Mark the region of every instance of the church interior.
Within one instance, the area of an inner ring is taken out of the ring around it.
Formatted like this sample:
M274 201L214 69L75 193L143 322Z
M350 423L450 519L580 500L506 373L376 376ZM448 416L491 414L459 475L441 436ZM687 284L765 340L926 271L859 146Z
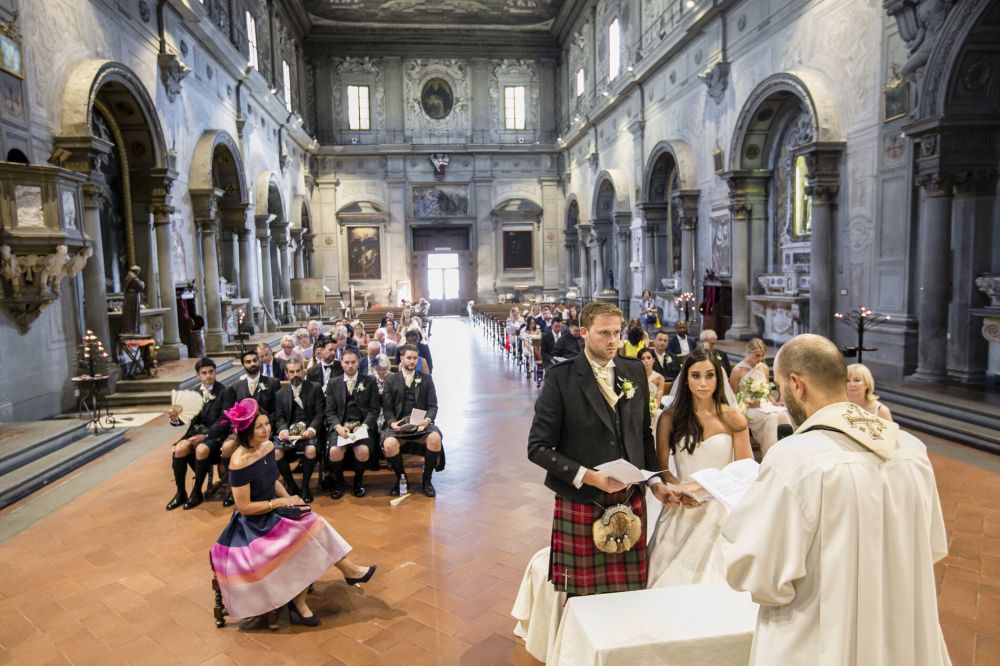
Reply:
M588 303L615 306L649 349L661 330L683 360L709 331L728 368L749 359L759 339L766 373L782 346L804 333L828 337L850 364L865 364L894 423L926 444L946 527L948 554L934 565L938 617L951 664L1000 665L1000 171L1000 0L0 0L0 502L0 663L579 664L591 658L569 636L588 627L546 577L554 495L524 450L552 360L543 347L553 312L569 332ZM327 394L327 352L341 375L351 349L376 395L379 429L392 422L386 388L405 371L405 412L415 409L404 343L412 340L433 399L421 451L392 454L381 429L368 449L337 441L364 389L348 383L346 415L334 416L332 395L320 395L318 473L302 449L284 488L300 483L311 513L352 544L350 559L379 566L370 584L329 572L308 586L318 626L241 627L212 543L232 515L235 464L177 447L188 423L177 402L198 389L205 358L226 397L241 383L255 396L251 356L304 410L290 364ZM747 663L754 624L735 630L734 663ZM594 642L594 663L625 663L628 651L605 656ZM769 447L750 423L753 452L759 461ZM180 501L169 511L171 450ZM710 617L709 597L695 595L696 617ZM665 406L652 396L653 425Z

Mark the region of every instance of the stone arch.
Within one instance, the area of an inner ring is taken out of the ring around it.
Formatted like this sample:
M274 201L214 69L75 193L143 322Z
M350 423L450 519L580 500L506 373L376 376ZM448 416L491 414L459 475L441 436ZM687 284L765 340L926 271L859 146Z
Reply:
M254 190L254 196L255 214L259 220L260 216L274 215L276 221L284 221L288 220L280 179L274 172L264 170L256 179Z
M578 200L576 194L570 194L566 201L566 214L563 228L564 236L564 253L563 262L564 272L563 279L564 293L573 290L574 295L579 293L575 290L578 286L577 281L580 277L580 263L579 238L577 230L581 214Z
M594 180L595 184L591 204L590 214L594 219L605 212L609 214L628 212L630 210L627 184L628 180L623 172L617 169L607 169L600 172ZM602 193L607 194L609 186L613 196L610 209L606 211L601 211L598 206L598 201Z
M669 155L678 171L681 189L697 189L697 182L696 163L693 151L690 145L684 141L674 140L676 141L660 141L651 151L643 173L642 202L650 202L660 200L651 196L654 191L653 181L655 167L665 156Z
M204 191L216 188L223 189L222 202L249 204L249 195L246 185L246 178L241 153L235 141L230 134L221 130L206 130L198 140L193 153L188 184L191 191Z
M302 194L293 195L291 210L291 228L296 229L311 230L313 221L311 201L308 197Z
M695 276L693 270L694 261L693 232L696 225L699 193L693 151L685 141L661 141L651 151L643 176L642 207L646 224L643 248L643 287L652 291L658 291L666 280L675 280L673 289L677 291L693 291ZM689 232L686 256L682 241L685 231Z

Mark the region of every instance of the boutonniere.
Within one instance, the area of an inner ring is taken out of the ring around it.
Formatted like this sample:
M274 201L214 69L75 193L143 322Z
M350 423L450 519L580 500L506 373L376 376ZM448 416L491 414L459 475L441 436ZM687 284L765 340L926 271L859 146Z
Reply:
M414 378L413 382L415 385L419 385L422 381L422 378L418 376Z
M635 386L629 381L631 380L623 379L619 385L621 392L625 399L631 399L633 396L636 390Z
M361 393L365 391L365 387L364 384L359 381L356 387L355 388L355 393Z

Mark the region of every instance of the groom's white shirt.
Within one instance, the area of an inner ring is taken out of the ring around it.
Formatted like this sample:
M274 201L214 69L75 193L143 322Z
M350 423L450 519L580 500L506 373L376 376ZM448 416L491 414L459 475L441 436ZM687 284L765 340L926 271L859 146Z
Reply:
M935 665L950 663L939 624L933 564L947 555L947 541L934 475L924 444L895 425L866 414L868 423L857 420L859 409L849 403L836 403L816 412L792 435L772 447L763 461L757 481L722 526L722 548L728 583L736 589L749 591L760 607L750 663L817 666L882 664ZM838 428L838 432L808 429L815 426Z

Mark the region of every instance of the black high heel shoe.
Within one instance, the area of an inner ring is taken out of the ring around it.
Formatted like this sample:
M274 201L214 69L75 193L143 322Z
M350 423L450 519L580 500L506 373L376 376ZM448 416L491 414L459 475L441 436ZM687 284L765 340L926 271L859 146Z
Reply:
M345 582L349 585L354 585L367 583L373 576L378 565L371 565L362 577L356 578L345 577Z
M312 627L319 625L321 620L314 614L308 617L303 616L298 610L293 601L288 602L289 618L291 624Z

